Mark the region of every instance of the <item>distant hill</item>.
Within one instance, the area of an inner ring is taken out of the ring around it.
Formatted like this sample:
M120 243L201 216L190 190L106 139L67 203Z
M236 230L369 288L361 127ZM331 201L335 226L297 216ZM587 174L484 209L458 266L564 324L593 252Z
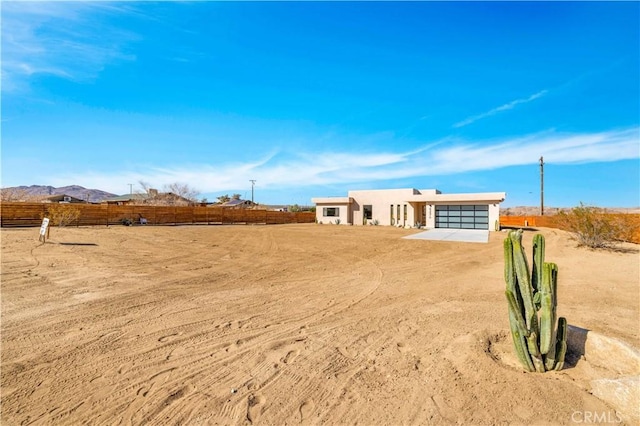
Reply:
M114 197L118 195L97 189L88 189L78 185L73 185L61 187L57 187L38 185L33 185L29 186L22 186L2 188L3 196L5 200L5 195L9 194L18 201L19 199L28 200L36 200L47 196L65 194L73 197L91 202L99 202L106 198Z

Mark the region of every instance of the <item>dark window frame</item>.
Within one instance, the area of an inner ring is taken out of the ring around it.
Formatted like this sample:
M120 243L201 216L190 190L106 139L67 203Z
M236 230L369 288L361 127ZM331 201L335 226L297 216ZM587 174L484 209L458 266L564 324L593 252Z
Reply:
M340 208L338 207L323 207L323 217L338 217L340 216L339 212ZM335 213L333 214L329 214L330 212Z
M363 218L366 220L372 220L373 212L373 206L371 205L363 205Z

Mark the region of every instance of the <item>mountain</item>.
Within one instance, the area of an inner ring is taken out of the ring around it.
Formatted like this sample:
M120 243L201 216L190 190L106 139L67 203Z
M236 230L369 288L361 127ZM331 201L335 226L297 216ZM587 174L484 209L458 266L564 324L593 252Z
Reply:
M12 194L13 196L8 198L15 198L16 202L20 199L25 200L36 200L47 196L63 194L91 202L99 202L106 198L115 197L115 194L100 190L94 189L88 189L78 185L73 185L61 187L57 187L37 185L22 186L2 188L3 195L3 199L7 199L6 194Z

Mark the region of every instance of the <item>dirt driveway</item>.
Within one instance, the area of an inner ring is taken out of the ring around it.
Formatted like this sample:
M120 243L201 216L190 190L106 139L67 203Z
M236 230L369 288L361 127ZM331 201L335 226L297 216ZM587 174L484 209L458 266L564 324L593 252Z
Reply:
M354 227L307 224L274 226L103 227L53 229L50 242L39 246L36 229L2 229L1 364L2 424L274 424L424 424L571 423L585 413L615 413L614 408L589 393L589 379L613 373L579 358L562 371L540 374L522 372L512 355L504 293L501 233L491 233L488 245L401 239L417 231L385 227ZM559 312L572 324L617 338L638 348L640 277L638 246L628 244L626 252L595 252L577 247L561 230L543 229L547 242L547 259L560 265ZM530 247L532 232L525 232L526 247Z

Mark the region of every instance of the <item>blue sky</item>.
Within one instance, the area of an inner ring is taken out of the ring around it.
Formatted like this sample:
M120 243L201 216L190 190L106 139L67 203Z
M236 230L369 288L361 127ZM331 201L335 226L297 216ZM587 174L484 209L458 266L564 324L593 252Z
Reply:
M507 191L506 206L539 204L539 157L545 157L545 205L570 207L579 203L629 207L640 205L640 4L636 2L404 2L159 2L2 2L2 186L75 184L122 194L142 181L159 188L174 182L187 183L210 200L227 193L251 197L251 179L255 179L255 200L262 203L309 204L312 196L344 196L349 189L437 188L446 193Z

